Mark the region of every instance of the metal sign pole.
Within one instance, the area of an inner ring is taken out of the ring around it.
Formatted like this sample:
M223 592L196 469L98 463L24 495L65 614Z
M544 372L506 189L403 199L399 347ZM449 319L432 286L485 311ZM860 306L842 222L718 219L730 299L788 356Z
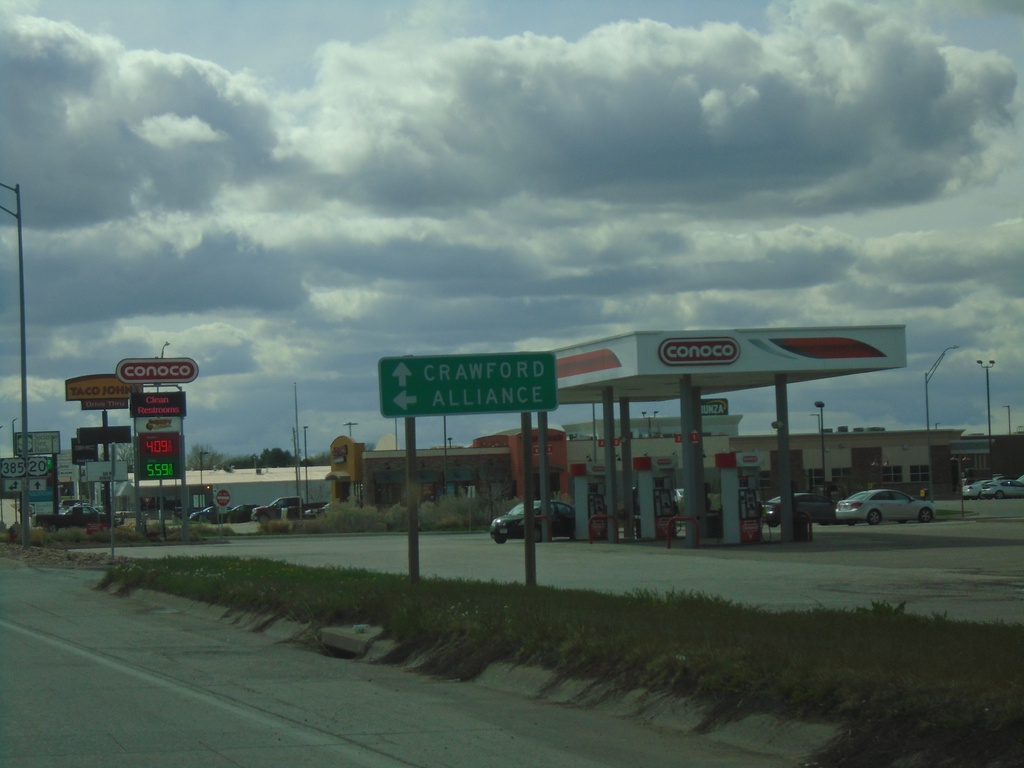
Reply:
M416 437L415 418L410 417L405 419L406 461L406 490L408 510L408 564L410 583L419 583L418 520L418 511L420 496L420 484L417 476L416 461Z
M528 412L522 412L521 420L522 444L521 448L522 462L522 480L524 512L525 576L525 582L527 586L535 586L537 582L536 575L536 539L534 527L535 522L532 474L532 414Z

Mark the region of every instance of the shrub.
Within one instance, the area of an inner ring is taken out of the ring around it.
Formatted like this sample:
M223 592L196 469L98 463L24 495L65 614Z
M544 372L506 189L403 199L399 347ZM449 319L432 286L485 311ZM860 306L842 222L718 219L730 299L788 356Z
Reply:
M302 533L347 533L380 532L388 530L384 518L374 507L362 507L349 503L331 505L324 514L317 518L296 523L295 530Z

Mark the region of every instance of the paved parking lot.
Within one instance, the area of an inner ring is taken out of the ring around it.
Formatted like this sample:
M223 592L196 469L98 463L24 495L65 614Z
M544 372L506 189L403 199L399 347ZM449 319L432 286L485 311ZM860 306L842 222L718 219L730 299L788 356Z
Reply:
M907 611L966 620L1024 622L1024 503L1017 501L991 502L981 505L983 514L943 519L929 524L897 524L815 527L813 542L691 549L652 542L615 544L558 541L537 546L537 576L539 585L616 592L639 589L693 591L776 610L785 609L869 607L872 602L904 603ZM313 566L354 567L408 574L408 541L401 535L294 537L244 536L222 543L152 548L120 548L117 554L143 558L173 554L266 557ZM421 577L465 578L520 583L525 580L525 558L521 540L497 546L484 534L422 534L419 543Z

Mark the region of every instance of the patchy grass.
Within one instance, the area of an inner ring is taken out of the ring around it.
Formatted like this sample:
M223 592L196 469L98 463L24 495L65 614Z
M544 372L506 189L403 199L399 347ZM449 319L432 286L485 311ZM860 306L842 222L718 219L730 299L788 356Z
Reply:
M378 624L398 644L395 661L429 650L427 669L470 678L495 660L540 665L566 676L601 680L617 686L699 697L734 715L765 708L787 716L828 720L847 724L831 755L819 755L820 765L880 766L911 750L933 756L932 765L1013 765L998 759L1024 760L1024 630L1015 624L979 624L905 614L903 606L881 603L855 611L768 612L697 594L638 592L622 596L584 591L429 578L413 586L405 577L350 569L313 568L266 560L179 557L120 564L109 571L101 585L127 591L141 587L321 626L356 623ZM997 762L975 762L987 754Z

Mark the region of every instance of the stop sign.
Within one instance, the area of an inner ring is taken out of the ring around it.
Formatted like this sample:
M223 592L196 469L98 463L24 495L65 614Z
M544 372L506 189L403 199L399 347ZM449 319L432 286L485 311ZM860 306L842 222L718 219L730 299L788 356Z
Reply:
M231 497L230 492L226 489L221 489L217 491L215 497L216 503L220 506L226 506L229 504Z

